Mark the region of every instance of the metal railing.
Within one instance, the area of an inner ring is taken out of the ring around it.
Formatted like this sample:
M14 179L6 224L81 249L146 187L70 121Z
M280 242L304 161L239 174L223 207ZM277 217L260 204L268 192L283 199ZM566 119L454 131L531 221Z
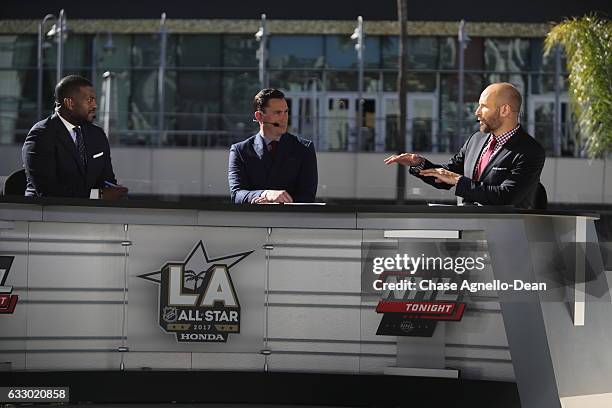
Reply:
M232 114L171 112L163 115L165 130L160 130L158 124L160 115L156 112L111 112L108 135L111 146L191 147L200 148L228 148L231 144L244 140L259 130L250 115ZM358 130L356 118L320 115L316 117L301 116L293 123L289 122L289 132L314 141L317 151L395 152L397 144L398 120L396 115L368 117L367 124ZM440 118L412 118L408 120L405 138L407 150L419 152L443 152L454 153L478 127L462 120L463 133L457 136L457 122L454 116L452 119ZM36 112L27 115L21 112L18 118L13 111L0 112L0 144L22 144L35 118ZM545 148L550 156L554 156L553 121L541 122L528 121L522 124L527 129L534 129L533 135ZM570 124L562 124L561 156L583 157L582 145ZM98 117L102 116L103 112L98 111Z

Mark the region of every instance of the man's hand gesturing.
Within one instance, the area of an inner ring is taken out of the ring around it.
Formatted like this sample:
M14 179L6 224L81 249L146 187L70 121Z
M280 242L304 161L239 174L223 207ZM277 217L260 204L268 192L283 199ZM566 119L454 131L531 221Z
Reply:
M407 166L416 166L422 163L425 159L417 154L409 153L401 153L403 154L388 156L383 162L388 165L388 164L397 163Z

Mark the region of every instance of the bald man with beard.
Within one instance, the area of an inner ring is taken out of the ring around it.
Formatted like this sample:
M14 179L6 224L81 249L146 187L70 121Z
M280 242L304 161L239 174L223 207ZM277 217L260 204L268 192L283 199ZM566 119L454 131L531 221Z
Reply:
M512 205L519 208L531 209L535 207L538 186L545 159L545 152L542 146L519 125L519 117L522 101L520 93L511 83L495 83L490 85L482 92L475 114L479 122L480 130L469 137L459 152L443 165L435 164L415 153L405 153L391 156L385 159L385 164L397 163L403 165L410 166L410 173L436 188L443 189L455 188L455 195L463 198L465 203L477 203L483 205Z

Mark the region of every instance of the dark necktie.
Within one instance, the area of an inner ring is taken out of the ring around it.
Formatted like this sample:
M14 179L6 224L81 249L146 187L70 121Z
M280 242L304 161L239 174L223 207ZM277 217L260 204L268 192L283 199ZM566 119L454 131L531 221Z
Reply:
M73 129L75 133L76 137L76 148L82 163L85 168L87 164L87 159L85 146L82 133L80 127L74 127Z
M269 144L269 151L271 154L271 156L274 160L276 152L277 151L278 141L271 141Z
M482 174L485 168L489 162L492 155L495 149L497 142L496 138L491 134L491 139L489 143L489 147L488 148L481 158L477 168L475 180L480 180Z

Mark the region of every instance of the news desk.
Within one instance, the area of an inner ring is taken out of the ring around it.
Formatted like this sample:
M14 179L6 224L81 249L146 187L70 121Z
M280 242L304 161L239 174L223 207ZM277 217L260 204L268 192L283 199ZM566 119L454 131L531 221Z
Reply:
M612 309L605 272L593 280L581 278L587 266L597 269L602 264L601 255L575 256L577 280L565 289L571 301L543 302L537 292L524 292L519 301L502 293L470 296L461 322L439 322L432 337L400 337L375 335L381 316L375 312L377 300L362 296L361 243L389 240L436 240L439 232L459 231L461 240L488 242L490 261L486 269L496 278L532 280L539 272L554 280L550 257L559 256L550 248L566 244L597 244L593 214L518 210L506 207L402 206L305 206L273 205L249 206L133 200L117 202L68 199L0 199L0 256L14 257L5 284L20 298L13 313L0 315L0 359L6 370L213 370L398 375L508 381L517 383L522 407L585 406L594 394L600 399L612 394ZM227 264L240 306L239 333L234 321L228 317L225 341L207 341L206 337L181 340L159 327L162 318L172 321L171 311L159 309L161 300L169 294L160 291L161 270L189 262ZM596 301L588 301L588 284L605 295Z

